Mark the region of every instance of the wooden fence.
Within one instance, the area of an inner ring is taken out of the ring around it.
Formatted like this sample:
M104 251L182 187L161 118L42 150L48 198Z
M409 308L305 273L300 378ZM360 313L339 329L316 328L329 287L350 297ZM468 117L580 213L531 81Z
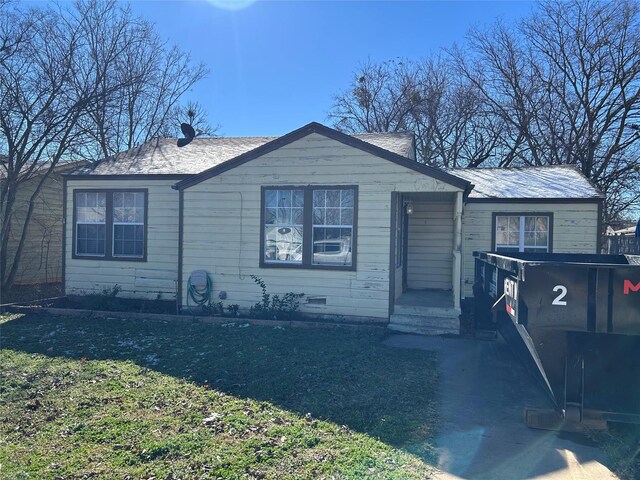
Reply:
M605 236L603 244L603 253L610 254L640 254L640 238L632 236Z

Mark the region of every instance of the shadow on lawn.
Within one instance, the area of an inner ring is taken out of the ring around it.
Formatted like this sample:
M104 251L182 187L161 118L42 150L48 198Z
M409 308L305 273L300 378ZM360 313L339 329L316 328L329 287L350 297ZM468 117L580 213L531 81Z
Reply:
M390 445L415 450L410 446L422 444L435 433L435 359L431 352L395 349L381 345L384 335L340 330L288 329L239 325L223 326L198 323L178 323L114 319L66 318L41 315L26 315L0 325L1 348L59 357L94 360L129 360L162 373L196 382L238 397L270 402L281 408L303 415L309 414L375 437Z

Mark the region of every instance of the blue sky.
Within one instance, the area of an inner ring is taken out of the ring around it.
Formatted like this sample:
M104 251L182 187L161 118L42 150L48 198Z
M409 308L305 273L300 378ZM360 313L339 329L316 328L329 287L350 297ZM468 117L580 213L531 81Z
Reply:
M223 8L213 2L201 1L134 1L132 6L135 13L154 22L160 35L191 53L193 59L207 65L211 72L208 78L197 85L185 98L196 100L205 107L211 124L220 124L219 134L227 136L281 135L312 121L328 123L327 115L334 95L347 88L353 71L369 59L375 62L400 57L418 60L428 56L440 48L462 40L469 27L488 25L500 16L507 22L514 22L534 8L531 2L455 2L451 1L429 2L364 1L352 2L326 1L258 1L237 9Z

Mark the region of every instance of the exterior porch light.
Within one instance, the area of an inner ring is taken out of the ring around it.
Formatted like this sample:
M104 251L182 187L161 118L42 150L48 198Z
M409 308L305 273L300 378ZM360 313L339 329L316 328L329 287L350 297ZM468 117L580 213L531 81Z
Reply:
M412 215L414 211L412 202L407 202L405 205L405 210L407 215Z

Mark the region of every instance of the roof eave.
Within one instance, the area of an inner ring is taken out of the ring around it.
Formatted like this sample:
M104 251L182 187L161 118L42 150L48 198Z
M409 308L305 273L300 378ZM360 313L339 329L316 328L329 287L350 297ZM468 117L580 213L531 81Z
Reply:
M468 203L596 203L605 201L603 196L570 198L564 197L473 197L469 196L467 202Z

